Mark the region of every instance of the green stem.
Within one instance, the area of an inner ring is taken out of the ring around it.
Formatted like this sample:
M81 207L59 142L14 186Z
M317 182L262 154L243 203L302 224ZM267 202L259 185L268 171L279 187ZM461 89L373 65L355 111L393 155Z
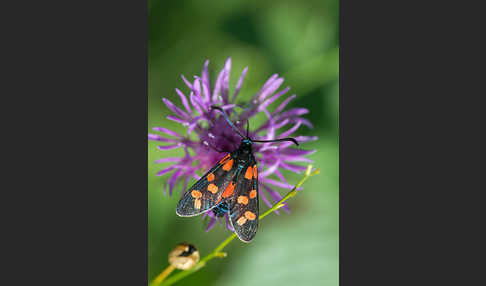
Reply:
M188 270L179 272L175 274L163 282L161 285L166 286L171 285L204 267L207 261L217 257L220 258L226 257L226 253L221 251L233 240L238 236L234 233L227 238L219 245L209 254L201 259L195 266ZM315 175L319 173L319 168L312 172L312 165L308 165L304 176L294 187L290 192L263 214L259 216L259 220L262 220L267 215L284 206L284 202L295 195L297 193L296 191L309 177ZM153 280L149 285L154 286L160 284Z

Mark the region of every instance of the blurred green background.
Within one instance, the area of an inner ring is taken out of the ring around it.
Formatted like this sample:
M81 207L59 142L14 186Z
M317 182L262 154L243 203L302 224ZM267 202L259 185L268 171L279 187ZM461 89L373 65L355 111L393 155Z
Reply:
M339 105L338 72L338 1L247 1L238 0L216 1L171 1L149 0L149 110L148 127L163 126L182 133L184 128L164 118L170 113L161 100L165 96L182 107L173 88L179 88L188 95L188 89L179 76L183 74L189 79L200 74L205 60L209 58L211 86L227 57L233 58L230 85L233 89L243 68L249 67L239 100L248 100L274 72L286 78L281 88L290 85L291 91L286 95L297 94L290 107L307 107L311 112L305 116L316 126L312 129L302 126L294 135L318 135L317 141L304 144L301 148L318 150L309 156L321 170L320 175L310 178L304 185L304 190L289 201L291 213L272 214L262 221L254 241L247 245L235 239L225 250L228 254L227 258L210 261L206 268L180 281L175 285L297 285L338 285L338 109ZM185 241L195 244L203 256L207 254L231 233L219 224L207 234L204 230L205 224L201 217L181 218L175 214L175 208L180 196L182 185L178 184L173 197L163 196L163 184L169 175L158 177L154 174L167 164L153 164L157 158L179 155L180 150L161 151L156 149L157 143L150 140L148 150L148 216L148 273L150 281L167 266L167 255L175 244ZM301 175L285 173L290 184L295 184ZM261 213L268 209L266 205L260 203Z

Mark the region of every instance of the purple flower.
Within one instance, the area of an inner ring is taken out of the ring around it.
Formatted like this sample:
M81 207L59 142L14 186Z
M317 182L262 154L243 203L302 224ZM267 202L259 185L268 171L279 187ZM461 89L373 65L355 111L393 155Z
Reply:
M232 94L229 89L231 62L230 57L217 77L213 90L211 89L208 72L209 59L206 61L201 76L195 76L193 82L188 81L183 75L182 78L190 90L188 97L176 87L175 91L179 95L183 108L179 107L166 98L162 100L173 113L166 118L179 123L187 128L186 134L180 134L162 127L155 127L151 129L161 134L149 134L149 140L159 141L167 144L156 147L161 150L168 150L182 147L186 154L182 157L172 157L155 160L156 163L171 162L172 165L158 172L158 176L171 173L170 178L164 183L164 193L169 189L170 196L177 181L182 181L184 184L183 191L201 177L196 172L205 172L217 163L224 155L213 149L231 151L241 142L241 137L235 133L221 115L217 112L209 110L212 105L221 106L229 115L237 128L241 130L246 130L246 122L251 118L261 113L266 117L266 121L256 128L249 130L250 138L257 140L268 140L289 137L302 125L313 127L309 121L301 116L309 112L306 108L294 108L283 111L295 95L288 96L282 103L271 111L268 110L276 100L286 94L291 88L287 87L277 92L284 79L275 74L268 79L258 93L254 95L244 108L238 107L235 103L243 83L248 68L244 68ZM295 148L292 142L253 144L253 151L259 165L259 195L269 208L283 196L275 190L279 188L291 189L281 171L284 169L299 173L307 168L293 162L313 162L304 156L316 151ZM300 143L316 140L317 136L296 136L295 139ZM207 231L215 225L216 217L212 212L206 212L203 217L209 216L210 220ZM226 213L225 217L227 229L232 230ZM276 179L269 178L271 174L275 175ZM288 213L288 206L283 207ZM196 134L190 139L191 134Z

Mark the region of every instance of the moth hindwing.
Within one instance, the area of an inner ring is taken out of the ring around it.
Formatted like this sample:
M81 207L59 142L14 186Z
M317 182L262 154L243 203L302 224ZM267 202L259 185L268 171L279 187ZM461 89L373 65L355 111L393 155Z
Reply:
M237 169L235 161L235 152L228 154L223 158L191 187L186 192L180 200L176 209L177 215L185 217L194 216L198 215L212 209L221 201L225 194L224 193L234 176Z
M244 165L243 169L236 178L235 189L236 190L230 200L229 214L231 223L239 239L245 242L250 242L254 237L257 231L258 227L259 210L258 191L257 166L252 154L249 163Z

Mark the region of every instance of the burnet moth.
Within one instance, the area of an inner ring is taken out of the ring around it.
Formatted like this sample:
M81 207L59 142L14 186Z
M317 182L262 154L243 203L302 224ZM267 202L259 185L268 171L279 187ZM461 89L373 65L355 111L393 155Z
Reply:
M252 152L252 146L253 142L269 142L290 141L298 145L298 142L293 138L284 138L272 140L252 140L248 135L249 126L247 121L247 135L243 136L241 133L231 121L225 111L221 107L213 106L211 108L220 111L227 122L231 127L242 139L238 148L232 152L227 154L212 168L197 181L193 186L188 189L178 203L176 211L177 215L184 217L189 217L199 215L206 212L211 211L218 217L223 217L228 211L231 224L240 240L244 242L250 242L254 237L257 231L259 214L258 177L257 163Z

